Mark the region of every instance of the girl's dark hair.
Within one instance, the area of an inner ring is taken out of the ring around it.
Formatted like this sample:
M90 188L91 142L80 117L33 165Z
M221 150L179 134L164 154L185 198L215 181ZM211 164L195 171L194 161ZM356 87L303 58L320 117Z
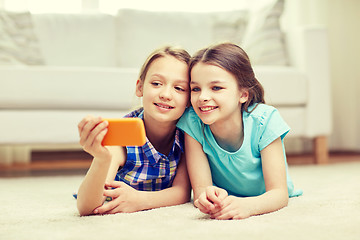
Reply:
M140 71L140 73L139 77L142 82L144 82L147 73L150 66L152 62L161 57L170 56L174 57L179 60L182 61L188 65L191 57L187 51L181 48L176 47L172 46L165 46L158 49L151 53L144 63Z
M189 74L194 66L200 62L217 66L225 70L234 75L238 83L239 89L246 89L249 93L249 97L247 102L242 105L242 111L248 112L248 107L255 103L265 103L264 96L264 92L263 88L261 84L256 78L253 70L248 56L244 50L238 46L232 43L221 43L199 50L191 59L189 66Z

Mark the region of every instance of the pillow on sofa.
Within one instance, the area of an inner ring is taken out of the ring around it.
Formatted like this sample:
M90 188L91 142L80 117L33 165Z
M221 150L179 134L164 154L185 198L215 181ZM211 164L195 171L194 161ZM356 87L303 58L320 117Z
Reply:
M280 18L284 9L284 0L271 0L269 1L264 1L264 4L252 9L248 25L243 39L242 46L249 56L253 65L288 65L288 59L285 46L283 33L280 27Z
M114 17L107 14L85 14L71 13L65 14L45 13L43 14L34 14L33 16L35 31L38 37L46 65L55 66L79 66L86 67L90 66L101 67L116 67L115 54L115 30Z
M116 16L117 50L117 64L121 67L141 67L147 56L154 50L164 45L175 45L183 47L191 54L201 48L210 44L212 37L211 24L210 17L204 14L179 12L154 12L130 9L121 9Z
M183 47L191 54L202 48L214 43L222 41L231 41L238 44L242 42L248 19L248 10L244 9L231 11L203 13L187 12L154 12L130 9L123 9L118 12L116 19L117 29L117 46L118 66L123 67L138 67L142 65L146 57L155 49L165 44L176 45Z
M20 13L0 11L0 65L38 65L43 64L43 60L38 43L38 40L35 34L32 19L30 13L26 12L18 12Z
M245 9L240 10L229 11L219 12L213 12L209 13L211 19L212 25L212 40L214 43L224 41L229 41L241 45L244 35L248 22L249 11Z

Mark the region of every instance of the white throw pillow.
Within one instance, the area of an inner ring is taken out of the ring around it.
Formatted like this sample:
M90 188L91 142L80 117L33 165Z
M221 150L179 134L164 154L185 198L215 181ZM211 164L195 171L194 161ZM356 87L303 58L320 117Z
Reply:
M117 36L117 62L119 67L140 67L143 63L148 55L154 50L164 45L176 45L185 48L191 54L200 49L212 43L212 23L209 14L177 12L154 12L129 9L121 9L116 16Z
M265 1L266 3L252 10L247 28L243 40L242 46L248 54L253 65L288 65L288 60L283 33L280 27L280 18L283 12L284 6L284 0L272 0L270 1Z
M37 37L35 35L32 20L30 13L26 12L18 12L20 13L0 11L0 65L39 65L43 63L42 55L39 46Z
M211 16L212 26L212 33L213 31L212 39L213 43L225 41L229 41L239 45L241 45L244 35L248 22L248 18L249 12L246 8L241 10L239 10L220 12L213 12L208 14Z

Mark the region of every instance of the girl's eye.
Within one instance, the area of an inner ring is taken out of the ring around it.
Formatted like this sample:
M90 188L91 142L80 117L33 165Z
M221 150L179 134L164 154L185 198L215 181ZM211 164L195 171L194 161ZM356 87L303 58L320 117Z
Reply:
M196 87L194 87L190 90L193 92L196 92L200 91L200 88Z
M185 89L181 87L175 87L176 90L185 92Z
M224 88L222 88L222 87L215 86L212 88L214 91L218 91Z
M154 86L159 86L162 85L158 82L152 82L151 84Z

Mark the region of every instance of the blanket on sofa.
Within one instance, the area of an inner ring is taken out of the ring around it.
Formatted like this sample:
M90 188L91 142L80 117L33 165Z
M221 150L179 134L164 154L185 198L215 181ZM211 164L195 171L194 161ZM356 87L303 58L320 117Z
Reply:
M100 216L79 217L76 207L76 202L71 195L72 191L77 189L84 176L29 177L23 178L5 178L0 180L0 209L1 213L0 222L0 239L92 239L199 239L278 239L359 239L360 235L360 173L360 162L351 162L325 165L290 166L289 171L297 187L304 189L304 195L300 197L291 199L288 206L276 212L237 221L219 221L210 219L205 215L199 212L191 203L175 206L128 214L120 214Z

